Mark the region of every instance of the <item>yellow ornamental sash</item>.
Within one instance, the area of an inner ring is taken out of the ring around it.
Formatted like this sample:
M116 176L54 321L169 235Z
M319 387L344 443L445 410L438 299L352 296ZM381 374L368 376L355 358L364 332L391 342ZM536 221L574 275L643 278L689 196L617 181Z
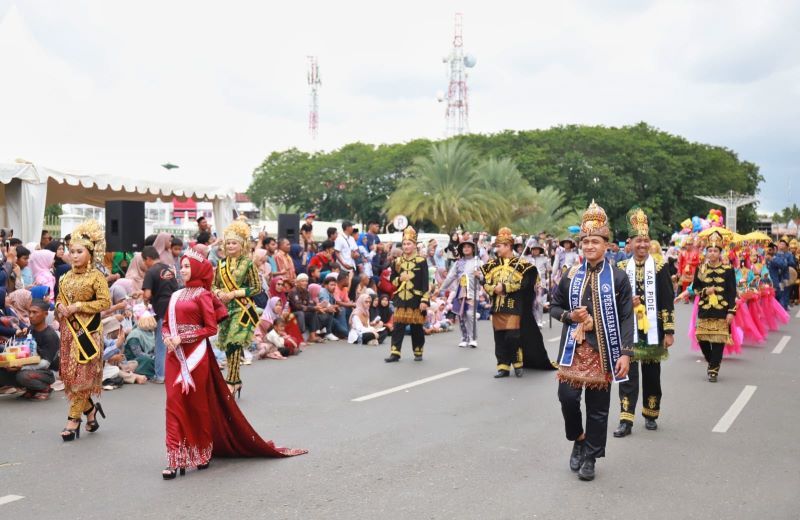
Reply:
M65 319L69 330L73 337L75 347L72 352L73 356L79 364L87 364L98 356L103 350L95 341L93 335L100 332L102 324L100 313L96 313L86 322L81 319L74 313ZM68 299L64 290L60 282L60 291L59 295L63 303L68 306L72 304Z
M256 326L259 319L254 303L251 298L245 296L240 298L233 298L242 310L242 314L239 320L240 325L246 327L250 325ZM230 270L229 262L226 259L220 266L220 273L222 282L228 292L233 292L240 289L235 280Z

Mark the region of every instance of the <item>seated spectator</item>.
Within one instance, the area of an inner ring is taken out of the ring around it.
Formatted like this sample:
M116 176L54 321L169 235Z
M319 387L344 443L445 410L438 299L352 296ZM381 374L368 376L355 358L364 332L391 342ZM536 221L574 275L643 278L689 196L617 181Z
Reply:
M153 313L147 309L144 304L137 304L134 308L134 316L136 319L136 326L125 337L124 350L124 354L127 361L135 361L137 365L133 372L144 376L148 379L153 379L155 376L155 330L157 322Z
M314 266L307 266L307 274L309 278L309 284L314 284L314 283L318 284L320 281L320 271L318 267Z
M382 324L391 332L394 326L393 321L393 310L391 303L390 296L383 292L378 299L378 316L380 319Z
M18 327L25 330L25 336L30 326L29 314L32 301L32 295L30 291L25 289L21 289L13 292L6 297L6 305L5 312L6 316L12 317L18 319Z
M319 252L311 258L308 265L315 267L320 271L320 279L324 279L331 270L331 264L335 262L335 247L334 242L330 240L326 240L320 245Z
M355 302L350 299L349 292L351 280L349 272L340 272L337 278L337 286L335 290L335 295L336 301L340 308L345 308L347 320L355 307Z
M308 342L323 342L317 335L317 330L321 329L317 315L317 306L313 301L308 290L308 274L302 273L297 276L295 286L289 293L288 298L291 310L294 314L302 334L303 333L308 333Z
M364 274L358 276L355 288L353 295L356 302L360 296L367 293L371 281L371 277Z
M131 384L144 384L148 381L146 376L134 372L138 367L138 362L127 360L123 352L124 348L126 335L120 324L119 315L108 317L103 320L104 347L103 358L108 366L115 367L119 370L113 372L115 377L121 378L124 383ZM104 370L104 379L110 378Z
M60 341L56 332L46 325L50 305L46 302L38 300L31 302L29 315L31 326L31 334L37 345L37 353L41 359L38 365L28 365L17 368L0 368L0 387L5 386L17 387L25 390L24 397L31 399L40 400L48 399L51 392L50 386L55 380L53 371L59 371L59 361Z
M147 265L141 253L136 253L133 258L124 278L131 280L135 291L141 291L145 275L147 271Z
M355 344L366 344L371 346L375 346L384 341L388 334L387 330L377 321L374 325L370 319L371 296L365 293L358 298L350 319L351 328L348 334L348 343Z
M129 304L134 295L133 281L126 278L121 278L112 284L110 288L111 301L112 305L108 310L102 312L102 316L105 317L115 314L124 314L129 307Z
M264 349L269 350L269 346L261 346L261 343L267 342L267 337L269 333L274 327L276 320L281 319L283 323L283 329L281 333L290 339L290 341L284 341L283 347L287 348L287 353L282 355L293 355L299 353L300 346L302 341L298 341L296 336L293 335L286 330L286 323L285 316L289 314L288 309L284 309L283 303L279 297L275 296L270 298L267 306L262 314L255 334L257 350L261 353Z
M273 359L284 360L293 353L297 354L300 352L293 340L285 331L285 323L283 319L279 317L274 320L266 336L256 333L256 340L257 350L256 355L258 359L264 359L268 358Z
M326 279L319 296L320 303L319 307L320 311L329 314L331 318L331 324L326 339L333 341L347 337L349 332L345 310L339 306L335 295L337 288L337 276L331 273Z
M30 258L31 251L22 245L16 246L16 262L13 272L14 287L10 287L9 291L25 288L33 283L32 273L28 265ZM25 275L29 275L29 280L25 280Z

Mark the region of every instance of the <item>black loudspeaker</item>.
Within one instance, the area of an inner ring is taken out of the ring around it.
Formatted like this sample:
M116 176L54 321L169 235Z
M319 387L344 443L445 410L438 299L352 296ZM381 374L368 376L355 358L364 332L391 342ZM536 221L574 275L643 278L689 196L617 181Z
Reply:
M105 222L106 250L110 252L129 252L140 251L143 245L145 230L145 203L133 201L107 201L105 207Z
M278 214L278 238L287 238L293 244L298 243L299 239L299 223L300 219L298 214Z

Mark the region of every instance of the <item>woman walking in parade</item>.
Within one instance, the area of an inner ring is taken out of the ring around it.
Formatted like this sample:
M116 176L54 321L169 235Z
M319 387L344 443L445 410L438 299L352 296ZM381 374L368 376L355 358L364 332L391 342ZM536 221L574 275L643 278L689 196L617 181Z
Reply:
M98 431L97 413L106 418L99 402L93 401L92 396L99 397L101 390L103 363L103 342L101 312L110 307L110 297L108 285L104 276L94 268L94 251L104 249L104 232L96 221L90 220L81 224L73 231L70 246L71 270L61 277L59 285L59 295L56 311L60 321L61 339L60 360L60 374L65 386L65 394L70 403L67 423L61 434L63 442L79 439L82 415L86 416L86 431L92 433Z
M194 467L201 471L208 468L212 456L223 457L286 457L306 453L307 450L276 447L273 442L263 440L251 426L236 404L221 374L207 339L217 333L217 316L211 286L215 271L210 262L190 249L181 260L180 273L186 287L177 291L171 297L164 322L163 334L168 350L166 365L166 442L168 465L162 473L162 478L168 480L184 474L187 467Z
M235 221L224 231L224 240L225 258L219 261L214 282L214 293L227 307L229 317L219 327L219 344L224 349L227 359L227 375L226 379L230 393L240 395L242 384L239 371L243 349L249 347L259 319L252 297L262 292L261 280L254 264L244 249L250 238L250 228L244 221Z

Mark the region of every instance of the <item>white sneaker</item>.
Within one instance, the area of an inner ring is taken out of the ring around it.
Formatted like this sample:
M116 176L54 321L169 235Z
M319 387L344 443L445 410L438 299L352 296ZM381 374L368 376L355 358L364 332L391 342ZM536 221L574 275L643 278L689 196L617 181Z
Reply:
M463 348L467 347L467 342L465 341L461 341L458 345L458 347Z
M471 340L469 343L469 347L473 348L477 348L477 341L475 340Z
M326 339L330 341L336 341L340 339L335 335L331 333L326 335L325 338Z
M371 346L375 346L379 345L379 343L377 339L373 339L368 342L367 345Z

